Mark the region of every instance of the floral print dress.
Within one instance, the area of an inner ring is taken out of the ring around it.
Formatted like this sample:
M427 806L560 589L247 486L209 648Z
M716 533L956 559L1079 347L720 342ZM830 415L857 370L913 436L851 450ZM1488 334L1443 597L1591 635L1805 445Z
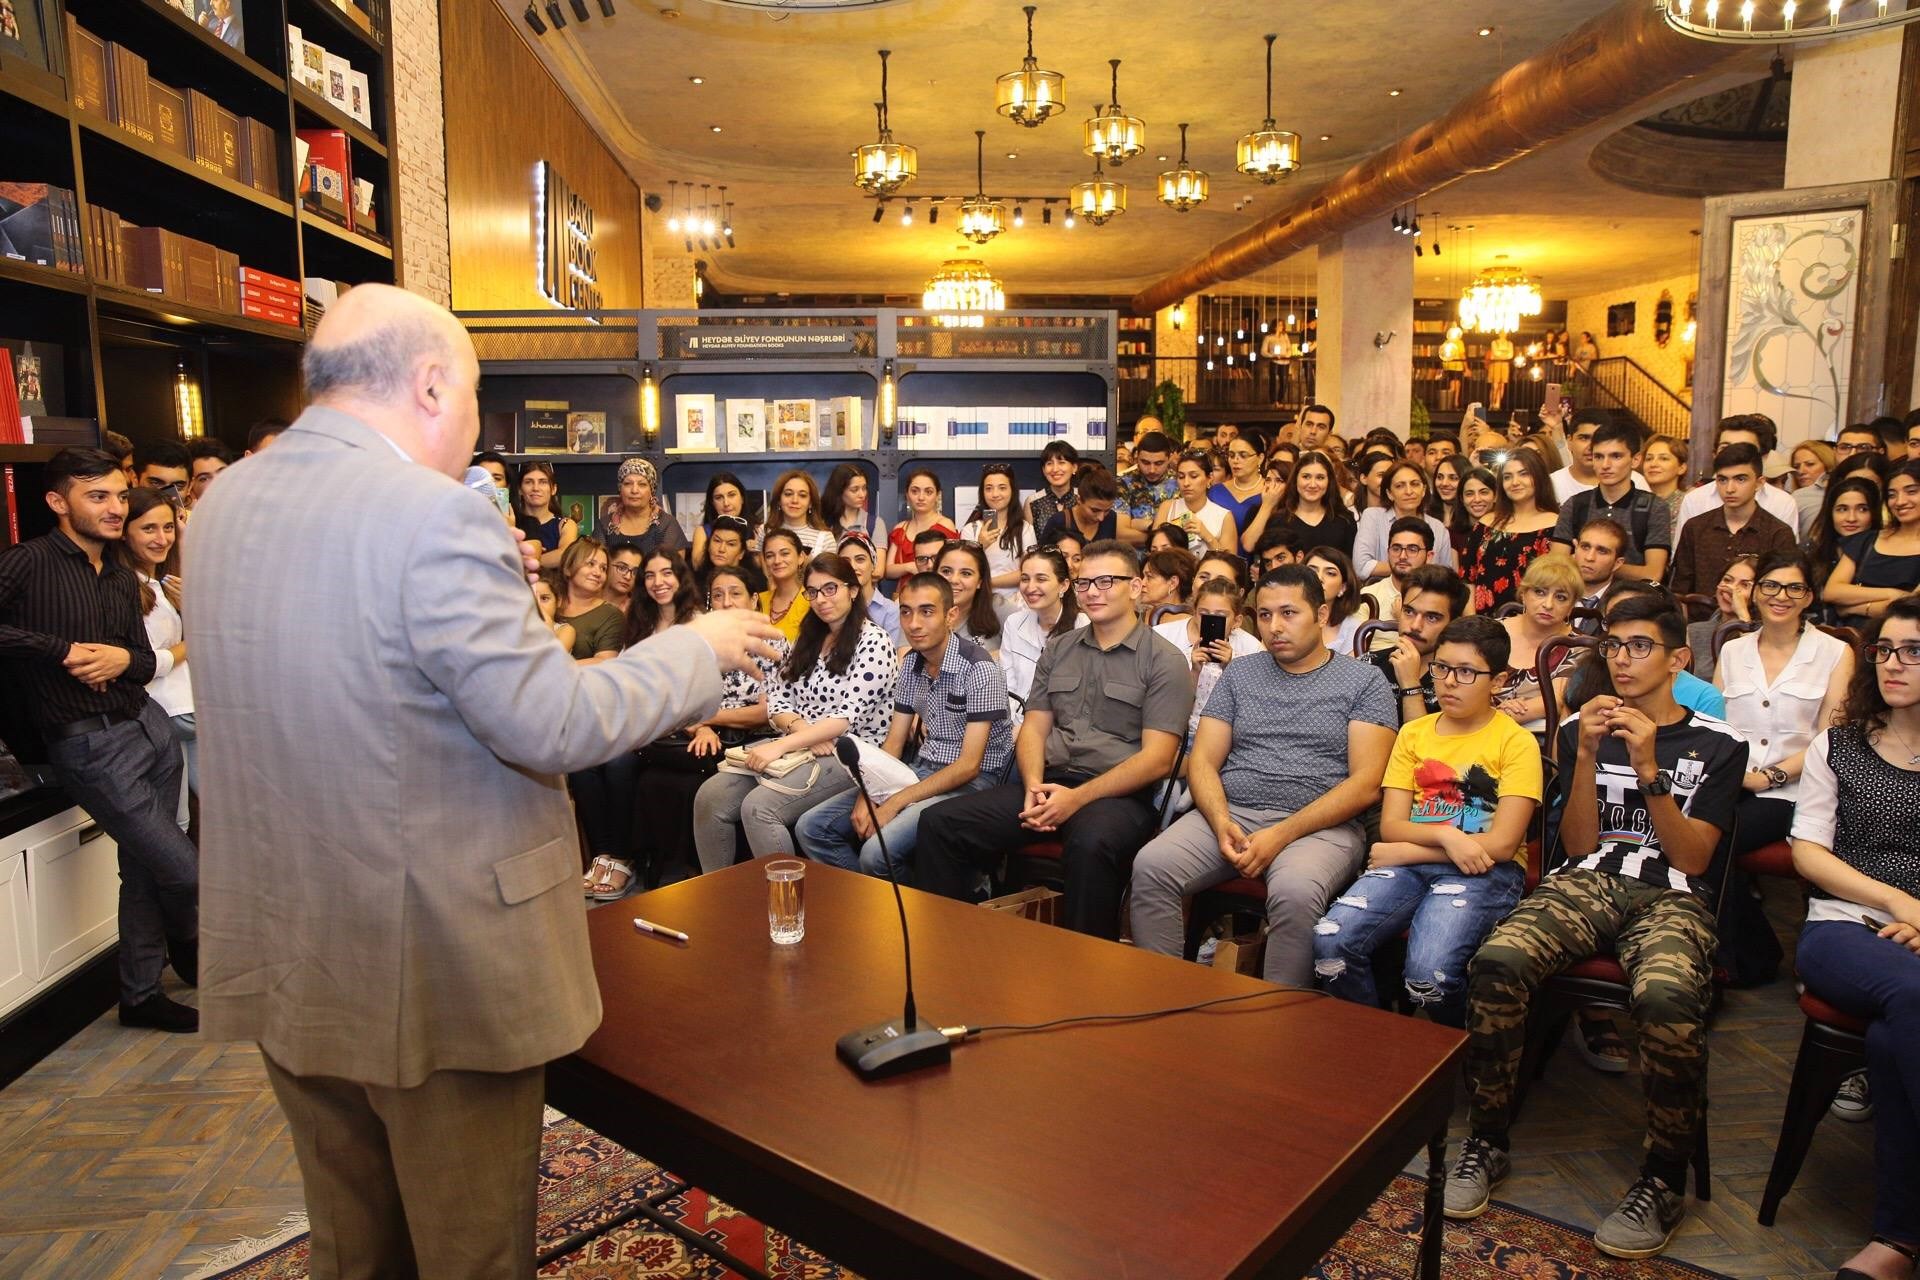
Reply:
M1482 524L1472 533L1462 560L1462 575L1472 590L1472 608L1475 613L1486 614L1516 599L1520 583L1528 564L1552 550L1552 526L1529 532L1509 532Z

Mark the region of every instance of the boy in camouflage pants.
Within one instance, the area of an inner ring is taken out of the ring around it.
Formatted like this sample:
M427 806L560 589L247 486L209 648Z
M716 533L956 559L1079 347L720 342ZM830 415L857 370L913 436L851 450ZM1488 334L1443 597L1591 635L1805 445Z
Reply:
M1672 675L1689 667L1684 618L1666 593L1625 597L1609 613L1600 652L1617 695L1597 696L1560 728L1557 757L1565 763L1564 864L1492 932L1470 965L1467 1070L1472 1096L1472 1127L1447 1183L1446 1213L1461 1220L1486 1211L1493 1186L1510 1172L1507 1130L1532 994L1547 978L1611 946L1631 982L1630 1010L1641 1048L1648 1117L1647 1153L1640 1177L1595 1234L1596 1246L1615 1257L1642 1258L1661 1253L1684 1214L1685 1172L1706 1107L1706 1020L1716 936L1705 876L1740 794L1748 753L1744 740L1726 723L1679 706L1672 697Z

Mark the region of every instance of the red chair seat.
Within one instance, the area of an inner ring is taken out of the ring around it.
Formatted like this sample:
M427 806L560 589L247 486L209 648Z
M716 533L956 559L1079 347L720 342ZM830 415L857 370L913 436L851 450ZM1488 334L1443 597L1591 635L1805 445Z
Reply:
M1572 978L1595 980L1618 984L1623 986L1628 985L1628 976L1616 957L1610 954L1593 955L1575 963L1564 970L1561 976Z
M1243 877L1238 877L1215 887L1211 892L1252 899L1264 903L1267 896L1267 889L1264 881Z
M1063 845L1057 840L1044 840L1025 845L1017 851L1019 856L1056 861L1064 857Z
M1809 992L1803 992L1798 999L1799 1007L1806 1016L1816 1022L1857 1035L1865 1035L1866 1022L1842 1011Z
M1760 847L1740 856L1739 863L1741 869L1751 875L1765 875L1784 878L1798 878L1794 867L1790 843L1786 841L1777 841Z

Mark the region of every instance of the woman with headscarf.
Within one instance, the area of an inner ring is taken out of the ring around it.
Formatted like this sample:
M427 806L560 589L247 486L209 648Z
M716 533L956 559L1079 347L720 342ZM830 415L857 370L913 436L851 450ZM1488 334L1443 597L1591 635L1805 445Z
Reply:
M635 548L645 557L660 549L686 551L686 536L664 506L658 474L652 462L639 458L628 458L620 464L617 473L618 494L606 504L597 533L609 555L626 548Z

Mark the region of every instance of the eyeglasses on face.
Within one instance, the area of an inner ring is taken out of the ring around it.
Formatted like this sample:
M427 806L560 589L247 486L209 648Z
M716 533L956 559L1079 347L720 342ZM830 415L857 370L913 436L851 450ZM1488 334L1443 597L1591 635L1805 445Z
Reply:
M1104 594L1111 591L1117 583L1125 583L1134 580L1128 576L1108 574L1091 577L1076 577L1071 580L1073 588L1077 593L1084 594L1094 591Z
M1879 453L1883 451L1883 446L1873 442L1856 442L1850 443L1842 442L1835 445L1835 453L1840 456L1847 456L1860 453Z
M1230 460L1246 460L1260 456L1252 449L1229 449L1225 451L1225 456Z
M609 567L609 572L615 576L632 577L638 569L636 565L616 563Z
M1757 583L1754 590L1763 600L1783 595L1790 601L1799 601L1807 599L1811 594L1811 588L1808 584L1799 582L1782 582L1769 578Z
M1493 675L1488 670L1434 661L1429 664L1429 668L1436 682L1443 681L1455 682L1463 686L1473 685L1480 677Z
M824 598L830 600L836 598L841 590L842 584L837 581L831 581L817 587L809 586L802 589L802 593L809 602Z
M1629 638L1607 637L1596 644L1595 649L1604 658L1610 660L1619 655L1623 650L1636 660L1646 659L1657 649L1669 649L1674 647L1645 637L1633 637Z
M1897 654L1900 666L1920 666L1920 643L1907 643L1896 646L1886 642L1880 642L1867 646L1865 653L1868 661L1875 665L1884 665Z
M1427 549L1423 543L1407 544L1400 544L1390 543L1388 549L1389 555L1411 555L1421 553Z

